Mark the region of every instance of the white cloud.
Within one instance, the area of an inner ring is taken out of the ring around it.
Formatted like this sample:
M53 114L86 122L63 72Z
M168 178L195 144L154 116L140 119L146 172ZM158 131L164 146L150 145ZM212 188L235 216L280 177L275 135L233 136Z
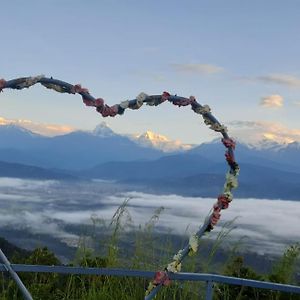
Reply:
M30 182L32 190L28 190L29 181L23 184L19 182L17 190L9 188L12 183L7 180L0 182L2 193L0 197L0 227L9 226L22 230L23 229L36 233L48 234L74 245L79 238L61 224L92 224L91 216L97 217L104 220L111 220L118 206L127 198L131 198L128 204L128 208L135 225L144 224L151 218L155 210L161 206L165 207L159 219L157 230L168 232L171 228L172 233L185 234L188 227L188 233L195 232L202 223L216 200L211 198L196 198L173 195L155 195L138 192L127 192L107 193L104 197L99 199L99 190L105 193L104 187L98 183L94 184L86 183L79 184L79 188L63 183L41 184L34 181ZM234 199L229 208L223 211L220 223L210 235L212 239L221 229L224 223L237 218L234 223L235 228L230 235L230 242L238 241L242 237L247 236L244 245L255 251L270 253L281 253L285 247L300 240L300 231L295 229L299 227L300 202L294 201L289 201L258 199Z
M281 144L290 143L295 141L300 142L300 129L296 128L290 128L278 122L252 121L234 121L227 123L230 127L230 131L231 135L235 136L239 140L245 141L251 144L255 144L263 140L275 141Z
M275 94L273 95L271 95L263 97L260 102L261 106L269 108L278 108L283 106L283 97L281 95Z
M182 72L190 73L209 74L213 74L221 72L225 70L221 67L215 65L207 64L192 63L190 64L171 64L171 66L175 71Z
M29 130L35 133L36 133L48 136L53 136L65 134L74 131L75 129L69 126L65 125L46 124L42 123L37 123L29 120L23 119L8 119L1 117L0 118L0 126L3 125L7 125L11 124L20 126Z
M259 77L257 78L260 80L267 83L273 83L287 86L292 87L300 87L300 78L292 75L286 74L269 74L271 75L267 75Z

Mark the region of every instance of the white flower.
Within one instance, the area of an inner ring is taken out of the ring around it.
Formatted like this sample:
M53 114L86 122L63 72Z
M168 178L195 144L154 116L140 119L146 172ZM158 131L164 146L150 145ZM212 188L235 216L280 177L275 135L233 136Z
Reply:
M213 123L210 127L211 129L217 132L226 132L228 131L226 126L218 124L219 123Z
M181 271L181 263L176 262L178 261L174 261L170 263L169 263L167 267L167 269L169 272L176 273Z
M128 108L129 104L129 100L125 100L127 101L124 101L120 103L120 107L124 109Z
M225 190L227 188L231 189L229 188L237 188L238 186L238 184L237 177L232 174L229 172L227 172L226 177L226 182L224 186Z
M149 96L147 94L142 92L142 93L139 94L136 98L139 102L143 102L145 100L147 100L145 99Z
M177 254L173 255L175 256L173 257L174 261L180 261L182 257L182 254L183 250L179 250Z
M209 113L211 110L211 108L207 105L203 105L205 106L200 106L195 109L195 112L202 115L203 114Z
M198 237L196 235L192 235L191 237L190 235L189 242L189 246L191 250L195 253L196 253L198 249L199 241Z

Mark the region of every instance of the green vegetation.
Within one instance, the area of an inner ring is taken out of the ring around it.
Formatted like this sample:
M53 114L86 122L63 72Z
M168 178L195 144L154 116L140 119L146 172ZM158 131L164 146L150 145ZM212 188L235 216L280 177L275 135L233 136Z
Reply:
M87 236L83 237L79 245L76 256L70 265L76 265L92 267L113 267L157 271L166 265L172 257L185 242L183 238L179 239L171 234L157 234L154 230L163 208L156 210L153 216L144 226L134 227L127 206L128 199L118 209L109 223L92 216L92 232ZM143 299L145 290L149 281L142 278L118 277L83 275L69 275L51 274L23 273L20 277L33 296L34 300L96 300L123 299L121 300ZM237 254L236 249L221 252L221 246L232 229L232 224L227 224L212 244L206 238L201 242L199 254L186 259L183 264L183 272L208 272L243 278L270 281L282 283L299 284L299 280L295 276L295 269L298 265L300 250L300 244L289 246L281 258L274 262L271 271L263 274L246 265L243 257ZM299 295L293 295L244 287L215 284L214 300L243 300L247 299L294 300L299 300ZM172 282L171 286L163 288L159 293L156 299L174 300L205 299L205 283L179 282ZM14 252L10 259L14 263L49 265L61 265L59 259L46 248L39 248L31 252L18 252L18 248L13 248ZM12 300L23 299L17 287L7 274L2 274L0 278L0 300ZM221 253L222 260L215 258ZM101 240L96 233L101 232ZM101 245L96 246L97 240Z

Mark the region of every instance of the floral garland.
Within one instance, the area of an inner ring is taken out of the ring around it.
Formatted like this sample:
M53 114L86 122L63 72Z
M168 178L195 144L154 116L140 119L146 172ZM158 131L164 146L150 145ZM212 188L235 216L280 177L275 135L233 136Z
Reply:
M61 93L80 94L85 105L96 108L96 111L104 117L114 117L117 115L122 115L126 109L139 109L145 103L150 106L157 106L168 101L179 107L190 105L192 110L203 117L205 123L211 129L222 134L222 142L226 148L225 157L230 168L226 175L226 178L222 194L218 196L217 201L213 206L212 211L198 231L190 237L187 245L175 254L172 261L161 271L156 272L155 278L150 282L145 295L145 300L153 299L161 287L169 285L171 282L169 274L180 272L182 262L185 257L196 253L199 245L199 239L206 233L210 232L218 222L221 216L221 210L228 208L233 198L232 189L237 188L238 184L237 178L239 173L239 167L235 160L234 154L235 146L235 142L228 136L226 127L218 122L218 120L211 114L211 110L209 106L199 104L194 96L187 98L169 94L168 92L164 92L160 95L148 95L142 92L134 100L127 100L112 106L107 105L102 98L95 98L89 94L88 89L84 88L79 84L73 85L69 83L40 75L41 76L19 78L7 81L0 78L0 93L6 88L16 89L20 90L24 88L28 88L38 83L42 84L45 87Z

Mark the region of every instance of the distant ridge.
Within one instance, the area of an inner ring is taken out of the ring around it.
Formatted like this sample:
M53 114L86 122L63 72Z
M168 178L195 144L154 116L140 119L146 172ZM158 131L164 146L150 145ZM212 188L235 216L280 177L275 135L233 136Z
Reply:
M0 161L0 177L24 178L29 179L36 179L43 180L47 179L60 180L68 180L75 179L77 178L73 175L66 174L62 172L49 170L47 169L41 168L34 166L24 165L16 163L9 163Z
M30 255L31 253L30 251L20 248L9 242L5 239L1 237L0 238L0 247L1 249L8 258L9 259L11 259L13 256L18 257L23 257L23 258Z
M169 153L153 148L153 140L158 148L169 143L169 138L149 132L141 136L141 140L147 140L142 146L129 138L115 133L104 123L100 123L93 132L75 131L64 135L53 137L46 137L32 133L17 126L0 126L0 176L25 178L48 179L94 178L107 179L142 187L158 193L174 193L197 196L201 195L214 196L219 193L224 180L224 174L227 168L224 156L225 149L219 139L196 146L190 149ZM269 140L265 140L255 145L251 145L237 142L236 157L241 167L240 182L240 187L235 194L240 197L247 197L300 200L300 144L296 142L285 144L280 144Z

